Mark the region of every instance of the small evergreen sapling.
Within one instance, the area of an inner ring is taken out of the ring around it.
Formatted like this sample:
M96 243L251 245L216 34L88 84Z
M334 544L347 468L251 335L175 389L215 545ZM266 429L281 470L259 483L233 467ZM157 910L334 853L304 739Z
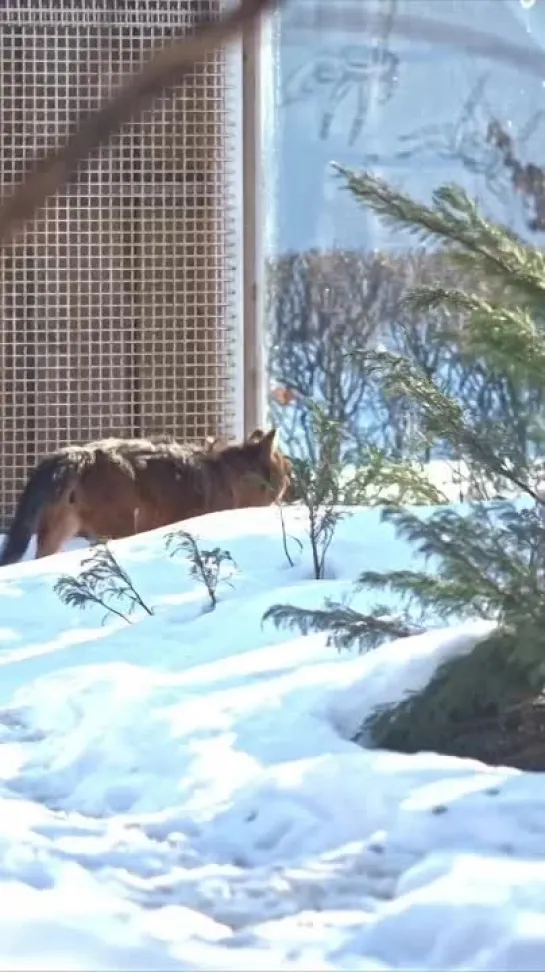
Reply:
M326 416L322 409L312 403L308 403L315 454L312 460L294 459L293 489L295 498L301 502L308 516L308 529L313 561L314 577L319 580L324 578L326 557L339 521L353 512L349 507L360 504L372 507L388 502L382 494L395 496L397 502L406 498L413 502L444 503L445 497L428 480L424 473L406 462L392 462L378 448L369 447L347 467L343 462L347 446L347 437L340 425ZM325 600L323 609L309 610L286 604L274 605L263 615L263 622L270 620L276 626L307 633L314 623L314 630L329 632L329 643L341 649L355 643L361 648L379 644L388 637L398 637L415 633L420 630L405 619L387 615L380 604L369 614L360 614L349 605ZM294 565L288 549L284 518L280 510L284 548L289 564Z
M366 359L385 391L419 413L419 426L430 443L442 442L471 472L482 495L516 493L518 502L472 502L467 513L444 507L427 517L399 508L386 509L382 515L395 525L399 536L416 549L426 569L379 572L365 570L358 582L363 589L389 592L397 611L385 607L361 618L331 602L317 612L280 605L267 612L272 621L305 630L326 630L340 646L373 647L391 624L389 636L435 626L472 617L490 622L490 633L477 639L463 654L444 660L424 689L409 695L399 704L376 712L366 721L359 739L408 752L428 749L545 769L545 506L541 489L542 455L522 452L516 413L511 424L474 419L470 403L445 395L425 370L387 352L354 351ZM339 170L353 196L390 224L442 245L454 266L463 269L466 289L421 288L405 298L424 314L434 307L455 310L462 327L456 338L468 362L485 374L501 372L522 401L541 400L545 384L545 255L504 227L486 221L461 189L448 185L434 192L432 206L425 206L370 174L357 175Z
M319 406L312 402L307 402L308 420L310 424L315 451L315 455L309 459L293 458L292 486L294 498L303 504L308 518L308 535L310 543L314 577L319 580L325 578L326 558L338 523L350 513L341 507L343 498L342 473L342 449L344 435L339 423L329 418Z
M432 747L446 753L479 755L479 731L487 722L499 728L511 713L533 705L545 686L545 600L542 581L545 534L541 509L535 507L522 510L507 501L486 505L477 504L468 516L461 516L452 510L441 511L425 521L405 511L385 513L394 521L399 533L417 547L420 554L435 561L435 572L399 571L382 574L366 571L359 580L365 588L389 588L419 613L419 620L430 626L471 616L496 622L491 634L478 640L474 647L466 654L444 661L423 691L406 697L400 704L378 710L366 722L361 733L379 746L410 752Z
M293 458L292 496L295 502L300 502L306 510L314 574L315 579L323 579L326 571L326 558L339 522L353 513L350 508L357 505L376 506L386 503L419 502L442 503L446 498L428 479L425 472L409 462L394 462L387 457L382 450L370 444L364 448L354 448L354 443L339 422L329 417L321 407L314 402L299 398L300 403L305 406L304 418L307 435L313 446L310 458ZM294 565L287 547L285 526L282 522L284 551L289 562ZM368 370L371 377L376 369L375 357L369 357Z
M121 566L106 542L99 542L91 545L91 554L81 560L82 571L77 578L65 574L59 578L54 586L54 591L65 605L78 607L83 610L91 604L97 604L105 609L104 622L109 612L131 624L130 616L138 606L151 616L153 612L144 601L134 586L128 574ZM124 604L125 612L115 606L116 601Z
M208 550L201 550L196 539L187 531L179 530L167 535L166 543L170 556L182 552L186 554L190 563L190 576L204 584L210 603L210 611L214 610L217 605L217 588L220 582L233 587L228 577L221 577L223 566L229 564L231 576L236 569L236 563L229 552L218 547Z
M545 534L539 463L520 451L516 415L512 424L475 423L459 401L444 396L434 382L405 362L385 356L376 362L385 386L419 409L428 435L444 441L480 476L481 483L525 497L524 503L474 503L467 515L444 509L425 521L406 511L385 511L403 537L434 562L434 571L365 572L359 580L367 589L387 589L403 602L406 610L430 625L473 616L489 620L496 627L464 654L443 662L424 690L406 697L399 705L376 712L365 724L362 735L379 745L410 751L429 748L455 753L545 768L543 689L545 685L545 600L543 587ZM408 294L406 300L425 315L433 306L462 313L463 327L458 337L468 362L493 375L500 368L522 401L545 389L545 255L502 226L487 221L459 187L445 186L434 192L432 206L426 206L369 174L358 175L339 170L352 194L387 223L442 245L455 266L471 274L475 289L428 287ZM530 746L524 755L519 750L527 732ZM488 289L483 297L482 281Z

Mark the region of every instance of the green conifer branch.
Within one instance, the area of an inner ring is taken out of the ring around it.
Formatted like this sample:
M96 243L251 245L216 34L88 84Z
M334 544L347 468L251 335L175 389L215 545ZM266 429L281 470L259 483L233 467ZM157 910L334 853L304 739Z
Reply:
M432 207L418 202L408 195L394 188L384 180L367 172L356 173L336 164L334 168L344 181L345 185L358 202L376 213L385 225L411 233L424 242L434 240L447 248L452 257L475 270L477 257L482 272L491 277L508 282L509 286L523 289L528 298L542 303L545 296L545 255L527 245L506 227L492 223L482 217L463 189L455 185L443 185L432 194Z
M372 650L385 641L421 633L423 629L416 623L409 622L404 616L394 614L386 607L379 605L370 614L363 614L346 605L326 598L323 609L307 609L287 604L277 604L268 609L263 616L262 622L271 621L276 628L296 632L303 635L319 632L328 634L327 644L340 650L355 647L360 651Z
M455 289L420 287L409 292L403 301L413 310L424 314L440 308L453 312L465 311L468 315L462 337L465 351L476 357L486 355L491 365L510 371L516 368L526 380L542 382L545 371L545 333L537 326L534 316L522 308L510 308Z
M372 362L387 395L406 397L407 401L418 407L425 432L430 439L445 439L454 446L458 454L465 454L484 471L503 478L535 500L539 499L539 495L529 481L524 470L518 470L502 456L479 430L472 427L466 419L460 403L441 392L432 379L406 359L386 351L374 352L365 351L367 363Z

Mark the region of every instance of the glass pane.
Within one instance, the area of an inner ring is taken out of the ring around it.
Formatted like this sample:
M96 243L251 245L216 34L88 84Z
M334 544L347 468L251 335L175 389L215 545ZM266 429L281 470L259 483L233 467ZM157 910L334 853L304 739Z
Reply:
M263 95L265 100L267 195L266 262L267 296L265 322L269 351L270 418L279 425L289 451L307 453L312 449L301 396L322 404L329 416L345 423L356 443L386 445L392 455L403 456L412 437L411 414L374 399L368 382L345 355L358 344L384 345L416 357L445 383L463 380L448 346L433 347L434 321L418 321L399 305L406 288L439 279L455 284L438 255L409 234L387 229L348 193L332 162L356 171L368 170L426 203L439 185L455 182L464 187L485 213L539 244L545 229L545 180L542 168L545 152L545 2L535 0L289 0L265 41ZM493 407L473 373L472 397L484 413ZM442 442L422 454L424 460L442 455Z

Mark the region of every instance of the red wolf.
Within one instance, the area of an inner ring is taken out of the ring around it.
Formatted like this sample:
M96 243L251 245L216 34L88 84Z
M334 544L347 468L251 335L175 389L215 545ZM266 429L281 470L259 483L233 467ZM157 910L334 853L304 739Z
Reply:
M0 566L19 561L24 554L33 534L37 533L36 558L58 553L73 536L92 541L125 537L210 512L237 508L266 506L282 499L291 481L291 462L279 450L277 429L272 429L267 433L257 430L239 445L209 439L204 447L184 446L168 436L136 439L103 439L80 446L68 446L44 458L32 472L19 499L14 518L0 554Z

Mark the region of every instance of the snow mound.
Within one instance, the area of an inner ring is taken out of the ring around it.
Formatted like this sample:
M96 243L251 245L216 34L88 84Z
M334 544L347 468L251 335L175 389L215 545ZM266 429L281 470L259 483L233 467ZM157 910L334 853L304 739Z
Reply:
M319 633L300 638L262 622L264 611L275 602L322 606L325 597L343 597L361 570L408 566L415 558L374 511L358 510L339 524L324 582L313 581L302 516L295 508L286 517L294 567L285 558L277 510L220 513L184 524L205 545L228 549L238 565L231 587L220 585L217 610L206 612L206 593L190 575L184 558L166 556L162 530L111 545L154 615L137 612L130 626L95 607L80 613L63 605L52 589L59 574L77 574L84 549L3 569L0 573L0 876L4 905L0 915L1 969L69 970L274 969L541 969L545 952L544 786L542 776L429 753L407 756L355 746L351 739L373 709L425 684L441 661L467 649L492 628L481 621L390 643L367 655L338 654Z

